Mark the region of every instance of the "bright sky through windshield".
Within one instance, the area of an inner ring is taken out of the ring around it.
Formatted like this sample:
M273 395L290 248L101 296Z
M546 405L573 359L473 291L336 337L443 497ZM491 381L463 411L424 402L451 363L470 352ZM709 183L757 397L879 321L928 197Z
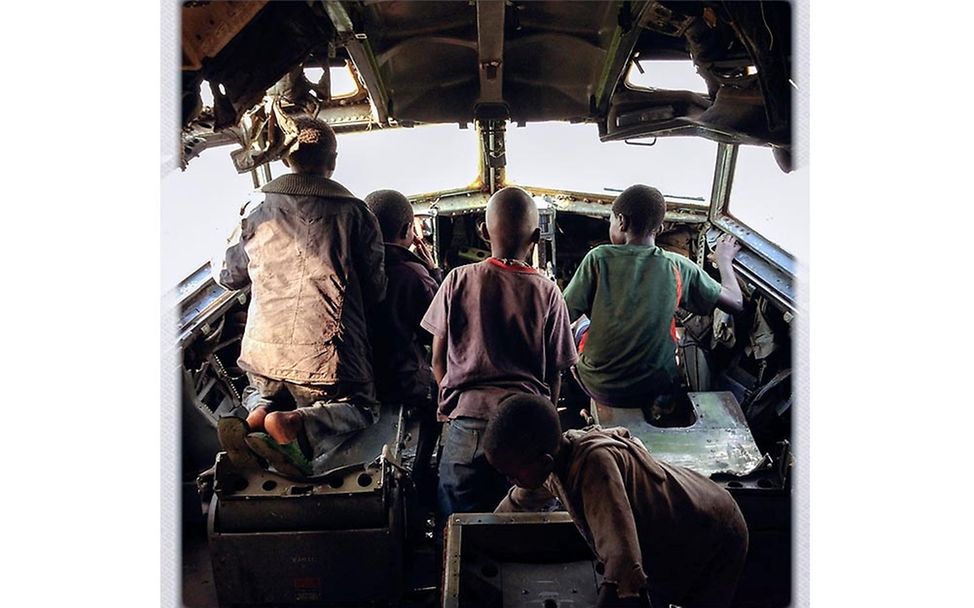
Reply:
M473 128L462 130L455 124L414 127L410 129L391 129L339 135L337 167L334 178L360 198L377 189L396 189L408 195L468 186L477 178L477 137ZM234 146L226 146L208 150L190 162L186 172L175 170L162 179L163 290L171 288L215 255L238 220L240 207L246 202L254 184L249 173L237 174L229 155ZM272 175L276 177L288 171L280 161L271 165Z
M229 155L231 147L222 147L204 151L199 157L190 162L188 171L183 172L176 169L164 177L161 184L162 288L167 291L215 255L239 217L239 211L253 189L253 182L250 173L237 174Z
M736 218L801 260L808 259L808 167L800 167L787 174L780 170L769 147L739 146L735 172L730 194L729 213Z
M394 189L408 195L465 187L475 181L477 174L477 139L473 127L463 130L456 124L443 124L394 129L377 130L339 135L337 168L333 177L360 198L377 189ZM271 164L272 175L276 177L288 171L281 161Z
M666 195L698 198L697 205L709 205L717 147L716 143L700 138L681 137L659 138L653 146L627 144L623 141L600 143L596 124L530 123L524 128L507 126L507 177L510 182L524 185L605 194L612 194L638 182L656 187ZM653 139L643 140L639 143L651 143Z
M634 146L619 142L599 143L596 125L559 123L530 123L524 128L507 125L507 177L511 183L611 195L637 182L658 187L665 195L700 198L687 204L709 205L717 145L709 140L689 137L659 138L654 146ZM376 189L391 188L409 195L468 186L475 180L478 142L475 130L450 124L400 129L387 129L339 136L339 157L334 178L360 198ZM253 188L251 174L237 174L230 159L231 145L209 150L190 162L187 172L174 171L162 179L163 290L171 288L219 251ZM807 170L786 176L776 167L769 149L742 146L730 206L732 214L794 254L804 256L807 251ZM272 163L272 174L276 177L287 171L281 162Z

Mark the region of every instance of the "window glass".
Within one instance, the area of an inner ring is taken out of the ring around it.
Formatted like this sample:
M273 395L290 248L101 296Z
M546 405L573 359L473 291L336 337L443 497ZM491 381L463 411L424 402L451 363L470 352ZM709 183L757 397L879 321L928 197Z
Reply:
M474 129L460 130L457 125L437 125L402 129L391 129L339 135L339 155L334 178L360 198L374 190L389 188L398 190L408 195L464 187L475 181L477 172L477 138ZM190 162L186 171L177 170L162 178L163 289L171 289L217 253L238 220L240 207L247 201L253 188L251 173L238 174L229 156L235 146L225 146L207 150ZM276 177L288 171L279 160L271 165L272 175Z
M477 137L474 128L461 129L455 124L431 125L343 134L338 135L338 157L333 178L360 198L377 189L393 189L409 195L466 187L475 181L477 176ZM271 164L272 175L276 177L288 171L281 161Z
M250 173L238 174L229 155L232 146L205 150L190 162L186 171L176 170L163 177L161 185L162 285L163 290L171 289L216 254L239 219L239 211L253 190L253 181Z
M651 146L627 144L621 141L600 143L596 124L530 123L522 128L507 126L507 178L509 182L531 186L604 194L620 192L631 185L640 183L656 187L667 196L688 198L688 204L709 205L716 158L717 143L694 137L661 137ZM639 143L651 143L652 139L641 139Z
M334 99L351 96L358 91L358 84L346 62L346 65L341 67L330 67L331 98ZM323 68L319 67L304 68L304 75L310 82L315 83L319 82L323 74Z
M769 147L739 146L735 172L730 193L729 214L799 259L804 259L808 252L808 167L800 167L786 174L778 166Z
M632 63L627 73L626 84L631 88L674 90L682 90L700 93L704 95L708 94L706 82L698 73L692 59L684 60L644 60Z

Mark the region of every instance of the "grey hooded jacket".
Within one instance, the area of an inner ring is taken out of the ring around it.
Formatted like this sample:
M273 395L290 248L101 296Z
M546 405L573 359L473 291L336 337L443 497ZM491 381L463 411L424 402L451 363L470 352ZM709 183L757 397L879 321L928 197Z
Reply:
M239 364L244 370L274 379L303 384L335 384L339 382L373 382L373 376L365 312L384 298L387 281L383 264L384 250L378 223L365 204L337 182L323 177L303 174L285 174L262 187L263 200L252 201L244 208L238 228L231 237L221 265L212 267L215 281L231 291L251 285L251 297Z

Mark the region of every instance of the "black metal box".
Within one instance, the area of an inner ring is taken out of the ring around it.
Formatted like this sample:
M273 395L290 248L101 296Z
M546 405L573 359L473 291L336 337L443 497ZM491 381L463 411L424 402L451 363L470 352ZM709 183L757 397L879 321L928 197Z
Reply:
M602 568L566 512L546 513L472 514L453 514L448 521L442 608L580 608L593 606L597 600Z

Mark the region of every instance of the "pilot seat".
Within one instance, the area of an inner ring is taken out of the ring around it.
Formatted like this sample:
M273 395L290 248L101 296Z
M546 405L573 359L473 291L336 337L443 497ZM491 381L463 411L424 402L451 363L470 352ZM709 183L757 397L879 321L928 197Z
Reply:
M405 452L415 449L418 423L408 421L401 406L383 405L377 422L369 428L350 435L314 463L315 476L305 479L293 479L269 470L236 468L224 452L217 455L207 522L208 540L218 601L222 608L250 606L343 605L352 602L388 602L399 596L402 588L404 523L403 488L410 472L399 463Z

